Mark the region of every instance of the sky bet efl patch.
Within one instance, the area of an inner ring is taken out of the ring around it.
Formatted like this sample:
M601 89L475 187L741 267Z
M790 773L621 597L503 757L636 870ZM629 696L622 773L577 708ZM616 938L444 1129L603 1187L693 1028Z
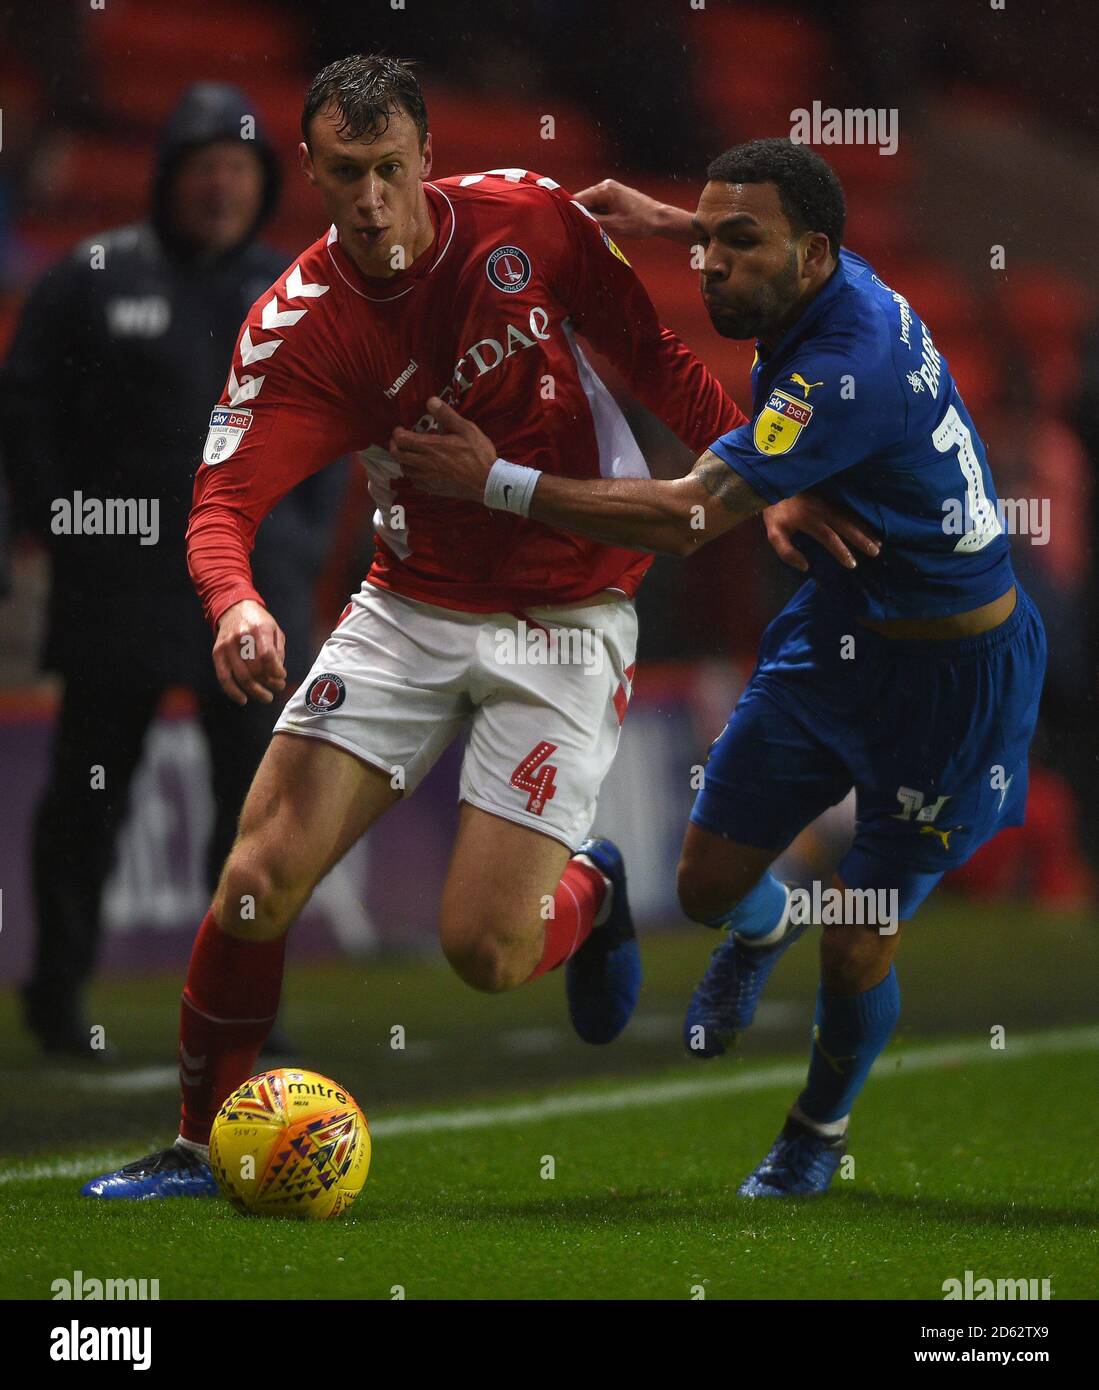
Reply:
M756 419L753 432L754 445L760 453L771 455L783 454L792 448L800 433L810 422L814 408L805 402L800 402L779 390L773 390L770 395L765 406Z
M204 462L210 466L218 465L232 456L245 432L251 427L253 419L251 410L245 409L233 409L226 407L217 407L211 413L209 429L203 453Z

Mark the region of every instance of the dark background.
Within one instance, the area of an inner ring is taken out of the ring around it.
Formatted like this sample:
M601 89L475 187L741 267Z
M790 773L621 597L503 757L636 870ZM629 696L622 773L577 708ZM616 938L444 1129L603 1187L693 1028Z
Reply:
M707 159L743 138L788 134L794 108L872 106L896 109L901 144L891 157L870 146L821 147L843 179L849 203L848 240L928 321L986 441L1000 496L1049 500L1050 543L1015 538L1015 564L1048 623L1051 657L1037 757L1031 834L1056 843L1055 868L1032 875L1026 891L1080 903L1093 888L1075 853L1093 854L1097 742L1096 467L1099 462L1099 339L1092 253L1099 231L1099 124L1092 6L926 0L915 8L868 0L826 6L681 0L408 1L398 10L388 0L179 4L177 0L67 0L0 9L0 358L6 350L22 298L39 273L85 236L144 214L156 131L184 88L196 79L234 80L249 94L285 164L285 195L268 237L289 259L324 230L318 204L295 167L302 91L318 66L347 52L379 49L417 61L426 92L439 176L507 165L538 169L574 190L611 175L685 207L694 203ZM658 561L641 594L645 661L749 663L760 633L792 585L754 524L690 562ZM46 561L35 541L16 532L6 545L9 594L0 604L0 708L50 707L50 686L35 671ZM665 320L708 362L744 406L752 347L714 336L681 247L647 242L626 247ZM369 508L358 480L316 597L318 639L326 633L369 558ZM643 418L637 426L652 457L674 447ZM1004 269L991 268L994 246L1004 247ZM545 115L554 117L554 139L542 139Z

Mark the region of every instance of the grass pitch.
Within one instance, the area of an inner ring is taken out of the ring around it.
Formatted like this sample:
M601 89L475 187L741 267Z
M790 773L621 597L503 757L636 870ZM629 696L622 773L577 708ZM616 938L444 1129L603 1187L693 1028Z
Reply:
M293 973L286 1023L302 1043L302 1063L337 1076L368 1110L375 1142L374 1164L364 1193L342 1221L315 1224L243 1218L222 1202L97 1203L76 1196L80 1180L170 1139L176 1098L169 1065L177 979L105 986L96 1000L104 1015L126 1003L114 1034L129 1064L108 1076L60 1074L25 1057L19 1074L8 1071L2 1098L23 1144L0 1163L5 1236L0 1254L0 1297L47 1300L57 1278L157 1278L161 1298L651 1298L940 1299L948 1277L1050 1278L1055 1299L1094 1298L1099 1199L1093 1102L1099 1030L1088 1025L1095 938L1092 923L1015 915L995 923L950 906L923 918L900 955L906 1029L879 1062L855 1111L851 1143L855 1171L821 1201L745 1202L734 1189L767 1149L803 1075L814 971L812 949L793 950L776 975L759 1031L738 1057L705 1064L676 1058L676 1024L711 941L695 931L645 941L649 984L633 1041L587 1050L565 1033L559 980L495 1000L474 996L431 962L301 968ZM19 1054L11 1000L0 1005L0 1041ZM388 1047L396 1023L407 1030L403 1054ZM991 1028L1005 1028L1004 1049L990 1046Z

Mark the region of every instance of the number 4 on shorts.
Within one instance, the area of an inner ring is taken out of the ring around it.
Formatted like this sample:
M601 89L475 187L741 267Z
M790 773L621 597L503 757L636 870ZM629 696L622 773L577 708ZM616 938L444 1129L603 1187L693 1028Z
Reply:
M535 746L513 771L510 780L512 786L529 794L527 811L540 816L545 805L556 793L555 781L557 768L546 761L558 745L543 741Z

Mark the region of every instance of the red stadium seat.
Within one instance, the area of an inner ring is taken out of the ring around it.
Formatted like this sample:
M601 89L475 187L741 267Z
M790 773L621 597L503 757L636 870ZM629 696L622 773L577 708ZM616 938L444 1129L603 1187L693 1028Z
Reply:
M887 193L863 189L854 200L848 199L848 217L844 240L847 247L865 257L887 283L891 283L887 268L891 264L899 264L902 268L909 260L914 238L913 223L902 201Z
M150 184L153 171L153 146L150 140L133 140L78 133L66 137L50 172L51 176L45 187L45 206L63 210L66 217L76 214L98 217L104 226L143 216L148 206Z
M791 111L805 105L807 92L822 94L830 89L828 37L803 16L773 11L736 8L731 13L715 6L691 13L684 26L686 40L697 59L695 83L699 100L716 133L715 146L754 137L789 135Z
M83 240L106 229L101 217L86 212L78 216L60 218L47 212L21 218L18 225L20 236L32 250L39 271L45 270L49 265L66 255Z
M201 6L181 6L172 0L113 0L103 12L94 14L85 26L90 50L99 75L101 96L107 109L137 126L155 127L164 119L182 88L198 80L234 81L250 93L271 74L284 78L302 67L307 53L303 24L279 9L250 2L218 7L213 14Z
M8 156L16 141L16 131L28 132L42 119L45 100L41 79L31 71L20 65L15 54L0 52L0 108L4 113L4 156Z
M1085 285L1056 268L1044 265L1030 265L1013 268L1003 273L996 286L995 301L1012 339L1019 343L1026 357L1036 393L1044 407L1054 412L1062 410L1074 400L1078 389L1080 368L1079 347L1084 330L1091 321L1096 307L1096 298Z
M817 145L813 147L832 166L844 187L850 203L859 203L866 196L886 194L893 199L900 199L919 171L919 162L910 142L900 144L894 154L881 154L877 146L866 144Z
M903 294L931 331L937 343L942 335L957 330L968 332L978 328L983 320L983 309L967 278L940 262L906 258L894 289Z
M1003 382L1003 364L999 352L989 351L987 340L971 333L943 334L935 332L935 344L946 359L953 377L970 413L975 417L979 427L986 410L993 408L1002 390Z
M612 173L611 155L598 127L584 111L547 98L541 110L535 99L520 101L464 96L427 84L425 94L433 137L436 175L443 176L484 171L496 167L523 167L551 177L572 191ZM542 139L542 115L553 114L553 139Z
M1084 284L1059 269L1046 265L1026 265L1006 271L998 283L998 294L1005 316L1012 325L1027 333L1040 337L1067 336L1075 340L1092 317L1095 307L1095 297Z
M16 326L22 297L18 295L2 295L0 299L0 364L5 360Z
M1032 761L1025 826L1006 829L979 849L965 866L948 874L944 885L978 899L1027 899L1046 909L1078 911L1093 905L1096 883L1079 845L1077 809L1069 786L1061 776Z

